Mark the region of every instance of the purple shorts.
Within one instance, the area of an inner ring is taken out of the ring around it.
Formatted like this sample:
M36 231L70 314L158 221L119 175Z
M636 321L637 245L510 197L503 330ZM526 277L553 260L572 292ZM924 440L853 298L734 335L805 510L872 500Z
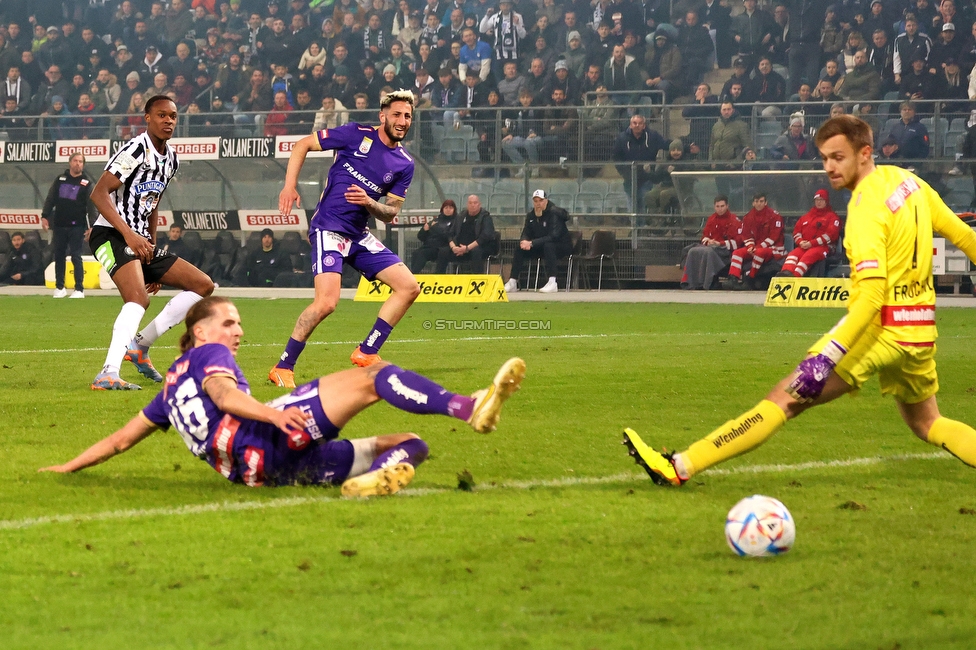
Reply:
M322 409L317 380L298 387L291 392L268 403L271 407L281 410L295 406L307 414L306 427L299 439L294 439L271 424L245 419L238 420L229 415L224 416L221 427L228 435L218 435L213 443L214 467L230 479L251 486L278 486L298 484L340 484L347 478L354 460L354 447L348 440L337 440L340 429L331 423Z
M310 228L309 237L311 248L311 270L313 275L324 273L342 273L343 260L359 272L368 280L373 281L378 273L402 261L371 233L366 233L358 242L335 232Z

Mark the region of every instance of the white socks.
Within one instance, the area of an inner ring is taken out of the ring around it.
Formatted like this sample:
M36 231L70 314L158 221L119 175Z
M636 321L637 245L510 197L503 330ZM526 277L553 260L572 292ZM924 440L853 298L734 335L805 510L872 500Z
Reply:
M118 374L120 366L128 346L137 330L146 309L136 303L129 302L124 304L114 324L112 337L102 372Z
M152 322L135 335L136 343L147 350L161 335L176 325L183 321L189 309L204 297L190 291L183 291L171 299Z

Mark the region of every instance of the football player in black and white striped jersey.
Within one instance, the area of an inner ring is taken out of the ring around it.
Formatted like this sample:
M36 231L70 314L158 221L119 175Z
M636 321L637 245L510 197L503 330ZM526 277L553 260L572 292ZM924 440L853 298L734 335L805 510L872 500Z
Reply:
M139 390L140 386L121 379L119 370L123 360L131 361L142 375L159 383L163 378L153 366L147 350L158 337L183 320L190 307L213 292L214 284L207 275L186 261L156 247L159 199L179 167L177 156L167 143L173 134L177 119L177 106L166 96L154 96L145 103L146 132L132 139L112 157L92 192L91 199L100 214L91 231L89 242L95 256L115 282L124 304L115 322L111 341L104 366L91 385L92 390ZM140 322L149 304L149 293L155 294L163 284L184 290L169 301L153 321L137 333Z

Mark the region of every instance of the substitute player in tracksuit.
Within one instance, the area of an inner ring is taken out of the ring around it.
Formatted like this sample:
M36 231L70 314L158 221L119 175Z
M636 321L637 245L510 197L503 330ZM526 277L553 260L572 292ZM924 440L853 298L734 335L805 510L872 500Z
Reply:
M779 213L768 206L764 192L757 192L753 198L753 209L743 217L741 230L735 241L741 245L732 252L728 283L732 289L751 289L751 283L743 282L742 277L745 263L752 262L746 278L751 281L765 262L774 259L782 259L786 254L784 244L783 221Z
M909 171L893 166L876 166L872 157L874 136L869 124L849 114L827 120L816 133L816 143L832 188L851 190L844 246L851 268L851 290L845 317L808 350L808 356L755 407L730 420L680 453L663 455L647 446L633 430L626 429L623 442L656 483L678 485L712 466L757 448L791 419L809 409L861 388L871 376L877 373L882 393L893 397L905 424L921 439L952 454L965 463L976 468L976 430L964 423L941 416L936 397L939 387L936 369L936 299L932 272L933 230L939 233L976 262L976 233L953 213L930 186Z
M814 196L814 207L799 220L794 227L793 236L795 247L785 259L780 275L799 277L805 276L810 267L827 257L840 235L840 219L832 209L828 202L828 192L824 189L819 189Z

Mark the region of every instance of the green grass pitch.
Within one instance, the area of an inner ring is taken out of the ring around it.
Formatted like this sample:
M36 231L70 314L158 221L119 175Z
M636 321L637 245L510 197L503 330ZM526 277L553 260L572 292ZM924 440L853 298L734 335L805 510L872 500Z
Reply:
M250 489L232 484L189 455L176 433L159 433L109 463L69 476L37 474L36 468L67 460L129 419L158 390L126 366L122 374L145 387L136 393L92 393L87 386L102 362L119 299L58 300L3 296L0 300L0 454L0 647L7 648L773 648L973 648L976 640L976 472L912 436L873 380L858 396L806 413L758 450L697 478L680 490L655 487L619 445L621 428L632 425L649 443L681 448L757 402L841 312L767 309L749 306L509 303L477 306L416 304L392 335L383 356L462 393L480 388L508 356L521 355L529 366L523 388L506 406L498 431L485 437L446 417L415 417L379 403L354 420L344 433L348 438L411 430L428 440L432 453L408 491L392 498L344 502L333 488ZM739 498L756 493L778 497L797 519L797 545L783 557L761 560L736 558L723 541L724 515ZM939 359L942 413L976 424L976 338L972 310L940 309ZM238 358L259 400L282 392L264 381L304 304L303 300L239 300L246 339ZM376 317L376 305L344 302L315 335L299 364L298 381L348 367L348 354ZM546 331L427 330L424 320L526 319L551 323ZM155 364L165 369L176 355L174 330L154 349ZM458 490L458 474L468 471L475 490Z

